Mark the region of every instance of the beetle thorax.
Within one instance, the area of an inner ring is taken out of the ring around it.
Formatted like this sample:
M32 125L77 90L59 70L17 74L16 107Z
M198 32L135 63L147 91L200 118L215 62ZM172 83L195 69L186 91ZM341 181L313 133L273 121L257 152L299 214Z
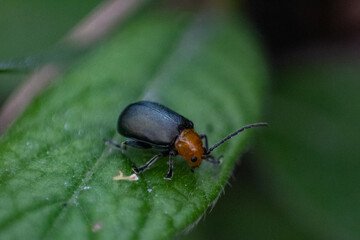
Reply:
M174 145L179 155L183 156L188 162L192 167L198 167L201 163L203 154L204 154L203 144L201 138L194 130L195 129L184 129L177 138Z

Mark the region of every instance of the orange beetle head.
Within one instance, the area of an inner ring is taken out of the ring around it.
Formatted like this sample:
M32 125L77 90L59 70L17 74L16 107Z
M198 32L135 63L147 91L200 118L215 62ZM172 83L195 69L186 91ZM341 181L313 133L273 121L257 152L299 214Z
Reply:
M184 129L180 134L176 140L175 143L175 147L179 155L183 156L187 161L189 165L196 168L200 165L202 161L202 157L204 153L203 143L200 136L191 128L192 129Z

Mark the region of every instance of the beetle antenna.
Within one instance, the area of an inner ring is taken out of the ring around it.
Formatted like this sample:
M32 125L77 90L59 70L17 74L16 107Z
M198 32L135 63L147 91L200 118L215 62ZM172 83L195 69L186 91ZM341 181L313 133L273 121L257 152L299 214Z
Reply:
M268 123L264 122L259 122L261 123L255 123L247 125L238 130L233 133L229 135L225 138L221 140L221 141L217 143L207 151L207 155L208 154L225 142L234 136L243 131L250 128L264 126L268 126Z

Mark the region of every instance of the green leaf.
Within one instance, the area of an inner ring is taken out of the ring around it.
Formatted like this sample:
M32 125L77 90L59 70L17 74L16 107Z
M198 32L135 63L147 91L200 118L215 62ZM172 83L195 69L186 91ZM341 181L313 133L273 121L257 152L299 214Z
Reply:
M166 9L160 10L153 9L144 12L130 21L110 40L88 55L67 74L56 82L50 89L36 99L22 116L2 138L0 145L0 239L90 239L164 239L194 223L217 198L230 175L239 153L249 141L249 136L257 130L250 130L238 136L213 152L216 156L225 154L222 166L214 166L206 162L192 174L185 160L176 156L173 181L167 181L163 179L168 169L167 158L158 160L149 170L139 176L139 181L133 182L111 180L121 169L127 176L132 173L131 166L144 164L154 153L130 148L125 155L104 145L104 139L114 138L119 142L125 139L115 132L118 114L130 103L142 99L148 99L162 103L192 120L198 133L207 133L211 145L243 125L258 121L266 74L263 60L255 40L245 24L208 12L195 14Z
M271 125L264 138L259 141L263 146L264 150L261 160L257 165L266 174L270 190L282 207L298 225L322 239L360 239L360 233L360 200L359 189L360 177L359 173L360 165L359 133L360 129L359 125L360 117L359 107L360 97L358 92L360 88L359 75L359 62L343 62L339 61L332 61L314 62L289 66L279 74L279 83L275 89L270 106L271 112L268 119Z
M225 189L225 193L215 207L206 217L206 221L200 221L198 227L185 236L187 240L208 239L225 239L229 240L242 239L274 239L278 240L283 239L285 240L290 239L298 240L309 239L316 239L307 235L302 228L289 218L287 212L282 211L272 199L272 192L267 192L261 179L251 166L255 159L247 159L246 156L241 158L241 167L234 174L234 178L230 180ZM254 152L258 151L258 148L253 148ZM183 235L175 239L183 239Z

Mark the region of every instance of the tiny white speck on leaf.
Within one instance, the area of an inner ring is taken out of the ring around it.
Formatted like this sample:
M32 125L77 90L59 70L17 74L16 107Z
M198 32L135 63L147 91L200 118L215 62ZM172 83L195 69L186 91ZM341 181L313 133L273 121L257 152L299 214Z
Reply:
M96 223L92 225L92 232L97 232L101 230L103 228L101 223Z
M147 189L147 190L150 194L152 191L152 189Z

